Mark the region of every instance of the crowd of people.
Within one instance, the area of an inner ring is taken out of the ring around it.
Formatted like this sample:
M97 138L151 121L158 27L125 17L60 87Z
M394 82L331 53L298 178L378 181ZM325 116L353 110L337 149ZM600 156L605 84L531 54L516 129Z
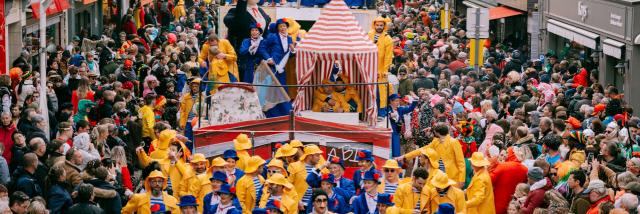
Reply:
M442 0L402 1L348 1L348 6L376 8L380 16L373 21L368 37L378 48L378 82L390 82L377 88L380 122L387 118L393 132L389 158L369 150L357 150L354 160L345 160L324 154L320 147L295 140L279 143L268 161L250 152L253 144L246 134L237 135L233 148L212 159L194 151L193 128L208 97L216 93L221 82L254 82L254 69L263 62L268 65L279 83L284 85L296 70L286 65L295 60L295 45L305 37L300 25L291 19L272 20L259 6L277 3L272 1L242 0L232 2L236 7L223 17L217 16L219 1L160 0L146 6L135 0L126 14L109 20L102 35L90 35L84 30L67 47L48 43L46 65L38 64L27 49L13 63L8 75L0 75L0 154L0 213L229 213L352 213L356 214L383 213L638 213L640 190L640 121L616 87L599 82L595 63L581 55L581 47L575 43L557 52L549 51L543 61L529 59L526 42L509 37L503 41L487 40L482 50L484 58L479 69L469 64L469 39L464 35L465 16L452 13L451 29L440 29ZM324 112L363 112L357 87L343 86L350 81L337 64L331 76L314 93L312 110ZM291 109L291 102L283 102L264 110L267 117L286 115ZM218 18L229 28L227 39L216 36ZM345 161L356 161L359 167L353 172L345 165ZM38 66L47 66L46 77L35 72ZM321 5L327 2L304 1L303 6ZM47 104L44 108L37 100L46 96ZM37 84L45 77L47 86Z

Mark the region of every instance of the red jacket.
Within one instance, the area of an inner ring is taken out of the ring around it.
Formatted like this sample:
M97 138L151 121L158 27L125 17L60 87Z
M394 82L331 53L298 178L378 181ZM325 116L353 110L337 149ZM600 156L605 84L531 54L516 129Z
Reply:
M452 62L448 65L448 67L452 72L454 72L461 68L465 68L466 66L464 60L456 60Z
M533 190L529 192L525 201L520 210L522 214L532 214L536 208L543 208L547 206L544 206L545 201L544 200L544 196L547 190L551 189L553 187L550 180L547 178L545 178L547 184L540 188Z
M573 87L576 88L579 86L588 87L588 81L587 83L588 76L588 71L587 73L586 69L582 68L573 78Z
M4 151L2 155L6 160L8 165L9 164L11 163L12 152L11 149L13 147L14 143L12 137L11 139L12 134L16 131L16 127L13 123L7 127L0 127L0 141L4 146Z
M493 184L501 184L493 186L495 208L496 210L496 214L503 214L507 213L508 206L513 194L514 194L516 187L519 183L523 183L527 182L527 174L528 170L522 163L510 161L508 162L499 163L490 170L490 176Z

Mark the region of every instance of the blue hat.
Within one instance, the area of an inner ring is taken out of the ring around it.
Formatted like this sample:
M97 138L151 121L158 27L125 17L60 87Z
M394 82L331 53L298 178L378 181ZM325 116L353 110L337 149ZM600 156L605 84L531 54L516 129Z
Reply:
M219 194L225 194L234 195L235 197L236 190L235 192L235 187L232 187L228 184L223 184L222 186L221 184L220 190L216 191Z
M267 209L263 208L254 208L252 212L252 214L268 214L268 213Z
M330 163L332 164L336 164L340 165L343 169L345 169L344 162L342 159L336 156L332 156L334 157L329 158Z
M389 206L394 206L393 197L394 196L386 193L381 193L383 194L378 194L377 199L377 203L382 204Z
M231 158L237 161L238 159L239 161L239 156L238 158L237 153L236 151L232 149L227 149L229 150L225 150L223 154L223 158L226 160L229 158Z
M269 34L270 33L276 33L278 32L277 28L276 23L270 23L268 27Z
M259 24L261 23L251 23L249 27L250 29L251 30L255 28L259 30L258 31L260 32L261 35L263 32L263 30L261 25Z
M452 204L448 203L443 203L438 205L438 211L434 213L436 214L454 214L455 212L455 208Z
M281 208L279 207L281 207L281 203L280 201L272 200L268 200L267 204L266 205L266 209L269 210L270 210L274 209L279 211L282 212Z
M400 98L398 94L391 94L389 97L389 101L393 101Z
M228 179L226 173L218 171L215 171L212 176L209 180L216 180L221 181L225 184L228 184Z
M364 160L368 160L373 162L374 160L373 156L372 155L371 151L367 150L362 150L360 151L359 151L357 156L356 159L357 161Z
M326 181L330 183L335 185L336 184L335 181L335 176L333 174L327 173L325 173L321 175L321 181Z
M363 180L370 180L375 181L379 183L380 183L380 177L381 177L380 173L376 170L369 170L364 173Z
M192 206L198 206L198 202L197 204L196 199L193 195L185 195L180 198L180 203L177 205L181 207Z
M281 24L286 24L287 26L288 27L289 27L289 23L287 22L286 18L280 18L282 19L278 19L276 22L276 27Z

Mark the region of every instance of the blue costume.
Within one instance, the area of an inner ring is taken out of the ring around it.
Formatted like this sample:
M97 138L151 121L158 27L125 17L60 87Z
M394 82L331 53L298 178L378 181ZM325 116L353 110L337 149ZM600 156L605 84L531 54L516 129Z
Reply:
M352 205L353 211L354 214L373 214L378 213L376 208L374 207L371 211L367 205L367 199L377 201L377 197L379 194L374 195L370 195L367 193L362 193L364 194L359 194L354 200ZM378 172L367 171L364 175L362 179L365 180L370 180L377 181L379 185L379 183L380 173ZM375 178L377 174L378 178Z
M331 212L338 214L345 214L349 212L350 212L350 207L347 200L341 195L336 192L337 188L333 188L334 193L330 196L328 196L328 210ZM310 213L313 209L313 202L309 202L309 203L307 207L307 213Z
M231 206L234 207L230 209L225 213L230 214L241 214L242 212L241 204L235 196L235 192L231 192L231 187L227 184L223 184L217 192L219 194L229 194L234 196L231 202ZM210 203L213 196L214 192L211 192L204 196L202 204L203 203L204 203L203 210L203 214L214 214L216 213L219 206L219 203L211 205Z
M400 157L400 134L402 126L404 123L404 115L412 112L418 104L417 101L413 101L409 106L399 106L397 109L397 117L393 117L390 115L394 112L391 106L387 106L387 113L390 119L392 130L392 141L391 143L392 157ZM400 97L396 94L392 94L389 98L390 102Z
M237 162L239 159L239 158L236 151L232 149L228 149L223 152L223 158L224 160L233 159ZM235 185L240 178L244 176L245 172L237 168L235 168L234 171L233 175L235 176L235 181L234 181L232 186L236 187L235 186Z
M353 175L353 180L352 178L355 188L355 194L360 196L362 192L364 192L363 188L363 183L365 174L369 174L366 172L369 172L381 174L378 170L376 170L374 166L371 166L368 170L364 172L360 169L356 170ZM357 161L364 160L368 160L372 162L374 161L371 151L367 150L361 150L356 158Z
M351 0L345 0L346 5L353 8L354 7L360 7L367 6L371 8L374 8L375 0ZM365 2L365 1L366 1L366 5Z
M338 188L335 188L337 193L343 196L346 200L350 200L356 193L355 187L353 181L344 177L340 177L339 179L335 179L336 187ZM343 170L345 169L343 160L337 157L333 157L327 160L331 162L331 164L336 164L340 166Z
M289 52L289 57L293 54L289 48L292 43L293 45L292 36L286 35L287 44L285 45L286 51L282 43L281 37L284 37L279 33L272 33L259 45L263 46L259 48L260 53L263 59L267 60L272 59L275 65L270 66L272 71L278 80L281 85L287 85L286 76L286 71L280 72L276 71L276 66L282 62ZM278 104L274 107L268 110L265 114L268 117L274 117L287 115L291 112L292 107L290 102L284 102ZM284 19L278 19L275 26L277 32L277 27L281 24L289 25ZM284 90L287 90L286 86Z
M258 37L258 39L247 38L243 40L241 46L239 50L239 55L245 58L245 62L244 70L242 70L240 75L242 81L251 84L253 83L254 73L257 64L260 64L263 59L260 50L261 45L262 41L262 37ZM249 27L252 29L258 29L262 35L262 28L255 24L253 24ZM253 43L256 48L251 48Z

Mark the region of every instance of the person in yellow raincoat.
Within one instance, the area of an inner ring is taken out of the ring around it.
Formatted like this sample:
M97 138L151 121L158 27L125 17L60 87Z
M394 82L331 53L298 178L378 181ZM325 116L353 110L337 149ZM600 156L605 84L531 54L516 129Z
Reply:
M174 17L176 22L178 22L179 21L181 17L185 17L187 16L185 6L184 0L179 0L178 2L172 11L172 13Z
M229 74L229 68L224 59L221 59L213 56L217 56L221 53L217 46L209 46L209 65L208 78L210 81L223 82L231 82ZM220 85L215 83L211 93L214 93Z
M271 159L267 165L267 179L271 177L274 174L279 173L285 176L286 177L289 175L284 167L284 163L282 160L276 159Z
M372 28L368 34L368 38L377 46L378 50L378 82L388 82L387 76L393 57L393 42L391 38L387 33L387 21L382 17L377 17L372 24ZM382 84L378 86L378 96L379 102L378 109L385 109L387 106L387 99L389 95L386 91L392 91L390 84L386 85ZM384 112L380 112L380 114L384 115Z
M292 37L292 42L295 44L301 41L305 36L307 32L306 30L302 29L301 25L292 17L286 17L285 20L289 25L287 31L288 35ZM287 72L286 74L287 84L297 84L297 76L296 72ZM288 60L285 66L285 71L296 71L296 60ZM294 97L297 92L297 88L289 88L288 92L290 97Z
M208 171L209 167L209 162L203 154L199 153L195 153L191 161L189 173L183 180L183 186L187 186L187 190L188 194L194 195L199 203L199 210L202 210L203 204L202 202L205 195L211 192L211 184L210 180L211 175Z
M466 213L466 205L464 192L460 188L456 187L458 183L450 178L442 171L438 170L434 176L430 183L434 188L423 188L423 194L428 195L428 200L422 201L421 202L422 211L426 211L428 213L433 213L437 212L440 204L445 203L449 203L453 205L455 209L456 213Z
M178 200L174 197L163 191L167 186L167 179L162 172L156 170L151 172L144 182L146 192L142 193L134 194L124 207L122 209L122 214L131 214L135 213L140 214L149 214L159 212L163 213L168 212L180 214L180 210L177 204ZM156 198L161 198L160 200L156 200Z
M251 156L249 155L248 150L252 148L252 143L250 138L245 134L240 134L233 140L234 144L234 147L236 151L238 159L236 162L236 167L242 170L246 170L246 167Z
M180 100L180 105L179 112L180 116L179 123L179 127L184 130L184 135L193 143L193 128L194 124L192 121L198 117L199 113L199 106L204 105L204 100L206 97L204 93L200 91L200 84L202 80L199 78L194 78L189 84L189 92L183 95ZM194 147L188 141L187 146L190 150Z
M288 180L293 184L301 205L302 206L306 206L311 195L311 188L307 182L307 178L310 173L316 173L313 171L317 170L319 171L325 168L329 164L324 164L320 167L316 168L320 158L318 157L323 153L317 146L313 145L309 145L304 148L304 154L302 158L298 161L289 164L288 168L289 176Z
M496 214L495 208L493 189L491 178L486 167L490 165L490 163L481 152L474 152L469 160L470 161L474 171L474 175L466 191L467 195L466 208L466 214Z
M259 205L260 208L266 208L267 203L271 200L275 200L280 201L280 208L284 214L298 214L298 204L296 192L293 186L285 177L285 176L279 173L274 173L270 178L266 180L263 193Z
M334 86L334 90L338 93L342 95L344 100L348 105L349 108L347 112L355 112L362 113L363 106L360 97L358 90L353 86ZM349 84L349 77L346 76L341 74L336 80L337 85L338 84Z
M317 112L348 112L350 107L348 103L344 99L342 95L334 90L334 86L330 84L334 84L327 79L322 82L323 86L314 90L313 100L312 111Z
M208 68L209 75L215 74L223 72L215 69L225 69L223 66L218 65L212 66L213 59L217 59L222 60L226 65L226 70L225 73L232 74L236 80L239 78L237 60L237 55L233 47L229 41L225 39L220 39L216 34L212 34L207 38L207 42L202 45L200 53L198 57L201 68ZM210 47L216 47L219 52L215 55L210 55Z
M241 205L243 214L250 214L252 210L256 207L257 202L259 202L261 198L262 194L261 190L265 181L261 174L265 160L258 156L252 156L249 160L247 165L245 169L245 175L237 182L236 186L237 192L236 191L237 197Z
M438 124L433 128L435 137L431 143L419 149L415 150L397 158L397 160L412 159L418 156L422 153L421 150L428 148L432 148L440 157L439 162L442 161L442 166L449 177L459 183L459 187L463 186L465 182L465 174L466 166L460 143L449 135L449 130L447 126L443 124Z
M428 200L428 195L422 189L429 189L427 185L429 174L424 168L416 168L413 172L410 182L402 184L397 188L394 195L395 207L400 208L400 213L405 214L411 214L416 211L420 211L424 209L426 204L421 202ZM422 205L420 207L416 207L417 203Z
M421 154L422 154L419 159L421 166L426 167L427 171L428 172L429 172L427 180L427 185L430 185L430 182L436 173L435 172L440 169L439 168L439 164L440 156L434 149L430 148L424 148L426 149L421 149Z
M173 130L165 130L160 133L158 140L157 138L158 145L154 151L148 156L140 146L136 151L141 166L145 167L154 161L157 161L160 165L162 173L169 176L168 186L170 182L170 187L173 195L177 198L187 195L186 188L183 184L182 180L189 172L187 161L190 156L190 152L182 142L178 141L174 141L177 132Z
M153 141L156 137L154 133L153 127L155 126L155 119L154 106L156 98L156 94L154 93L148 93L144 98L144 106L139 109L139 115L141 116L142 120L142 137L145 138L149 138Z
M384 176L380 185L378 185L378 193L386 193L392 195L396 192L397 187L402 184L410 182L412 180L409 178L400 178L400 174L402 170L397 161L392 159L388 159L382 167L382 171Z

